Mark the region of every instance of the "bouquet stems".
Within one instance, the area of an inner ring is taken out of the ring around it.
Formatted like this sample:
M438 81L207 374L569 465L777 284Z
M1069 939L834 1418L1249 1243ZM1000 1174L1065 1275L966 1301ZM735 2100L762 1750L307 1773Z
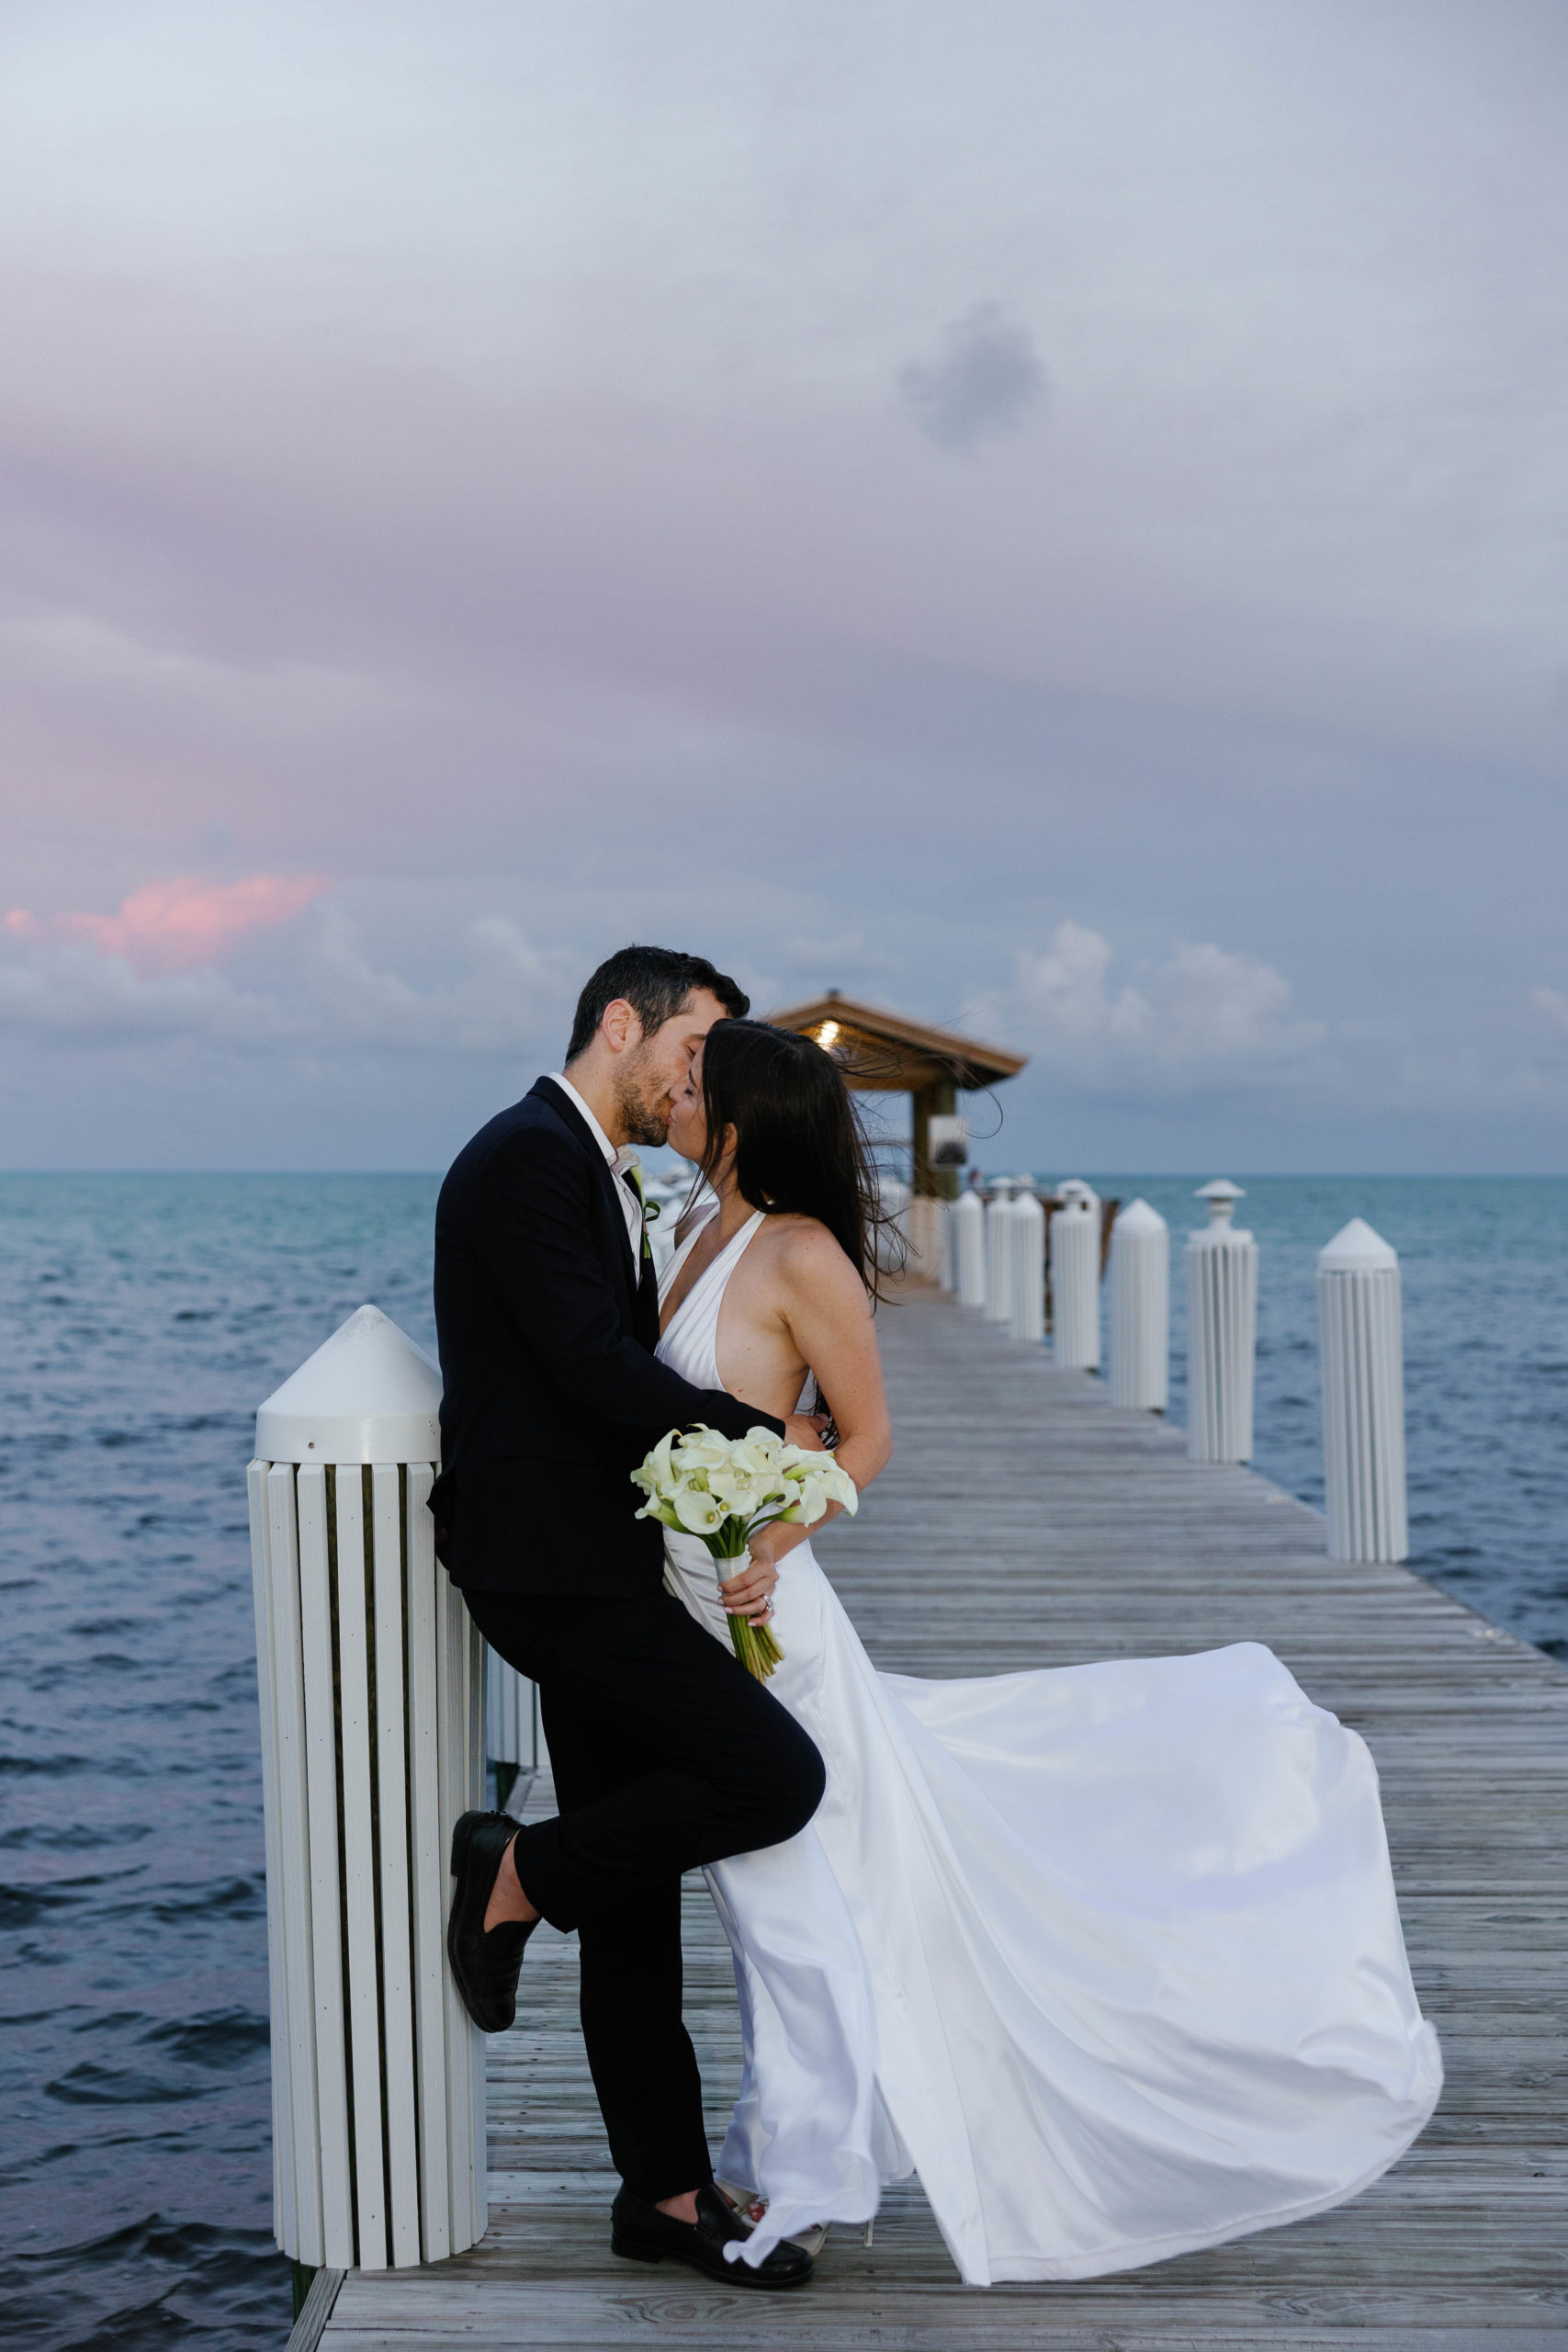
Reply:
M766 1680L784 1657L769 1625L732 1614L728 1619L734 1651L739 1660L755 1679Z
M756 1679L769 1679L784 1656L766 1621L758 1622L740 1615L727 1614L733 1650L739 1661ZM714 1554L721 1585L739 1573L750 1555L744 1549L739 1554Z

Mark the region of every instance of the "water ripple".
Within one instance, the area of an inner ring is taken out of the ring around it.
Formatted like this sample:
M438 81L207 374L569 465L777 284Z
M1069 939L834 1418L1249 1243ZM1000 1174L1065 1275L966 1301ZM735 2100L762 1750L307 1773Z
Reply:
M372 1298L428 1345L430 1180L74 1178L0 1178L0 1312L5 1328L0 1577L8 1637L0 1653L0 2109L5 2115L0 2286L6 2352L129 2352L198 2342L204 2352L262 2352L283 2346L289 2324L289 2276L272 2242L264 1883L244 1469L254 1405L357 1306Z

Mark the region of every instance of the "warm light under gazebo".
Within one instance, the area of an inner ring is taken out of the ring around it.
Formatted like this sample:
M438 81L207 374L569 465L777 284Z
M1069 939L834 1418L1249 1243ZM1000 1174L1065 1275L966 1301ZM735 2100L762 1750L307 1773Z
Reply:
M931 1121L953 1115L956 1092L986 1089L1014 1076L1024 1068L1027 1057L852 999L831 989L821 997L769 1015L775 1025L811 1035L827 1049L843 1054L856 1091L908 1092L912 1102L913 1159L911 1190L917 1196L955 1198L959 1187L956 1171L931 1165Z

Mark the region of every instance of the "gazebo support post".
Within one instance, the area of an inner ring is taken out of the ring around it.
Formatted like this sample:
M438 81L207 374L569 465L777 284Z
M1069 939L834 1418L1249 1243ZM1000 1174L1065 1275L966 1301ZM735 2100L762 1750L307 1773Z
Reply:
M931 1116L952 1116L955 1110L956 1087L953 1081L942 1081L912 1091L913 1170L911 1189L914 1195L955 1200L959 1191L958 1171L947 1169L932 1170L930 1159L929 1131Z

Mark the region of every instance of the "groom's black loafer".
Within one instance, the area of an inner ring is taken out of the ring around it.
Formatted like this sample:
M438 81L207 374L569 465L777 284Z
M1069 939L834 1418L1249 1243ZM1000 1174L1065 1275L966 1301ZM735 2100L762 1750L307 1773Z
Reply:
M447 1928L447 1951L454 1980L470 2018L486 2033L510 2029L515 2015L515 1996L525 1947L536 1921L506 1923L486 1933L482 1923L506 1849L518 1831L519 1822L505 1813L468 1812L460 1816L454 1829L450 1869L457 1883Z
M731 2286L777 2290L802 2286L813 2277L812 2256L787 2241L777 2246L754 2268L740 2260L726 2261L724 2245L750 2234L718 2191L710 2185L697 2192L698 2221L694 2224L678 2222L623 2187L612 2208L612 2252L625 2258L652 2263L668 2257L682 2261Z

